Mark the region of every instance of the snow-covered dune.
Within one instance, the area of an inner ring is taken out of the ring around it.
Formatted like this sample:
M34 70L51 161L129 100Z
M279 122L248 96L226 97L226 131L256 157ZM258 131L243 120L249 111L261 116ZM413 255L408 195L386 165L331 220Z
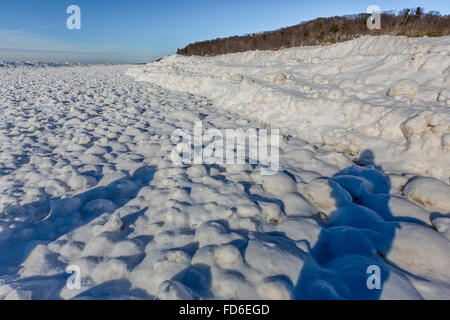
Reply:
M355 158L365 149L372 150L378 164L388 171L400 173L405 172L433 176L449 182L450 166L450 37L434 38L414 38L383 36L376 37L366 36L359 39L327 46L291 48L279 51L257 51L224 55L211 58L171 56L143 67L133 68L127 72L138 80L147 81L170 89L186 91L204 96L214 101L217 107L245 115L264 122L311 143L344 153Z

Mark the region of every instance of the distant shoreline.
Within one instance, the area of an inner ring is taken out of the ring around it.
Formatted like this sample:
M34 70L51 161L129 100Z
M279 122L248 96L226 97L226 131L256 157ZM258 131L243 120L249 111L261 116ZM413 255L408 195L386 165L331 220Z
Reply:
M422 8L404 9L397 15L386 13L381 13L381 30L372 30L367 27L367 20L370 16L368 13L326 18L319 18L293 26L272 31L257 33L241 36L235 36L192 43L182 49L178 49L177 54L189 56L214 56L224 54L257 50L278 50L291 47L324 45L351 40L366 35L385 35L415 37L435 37L446 36L450 34L450 15L441 15L433 10L426 14Z

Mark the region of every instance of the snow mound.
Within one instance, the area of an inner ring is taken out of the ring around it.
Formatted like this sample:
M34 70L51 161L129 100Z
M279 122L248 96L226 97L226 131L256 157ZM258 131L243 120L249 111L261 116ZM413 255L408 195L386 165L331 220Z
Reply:
M389 96L394 97L400 95L405 95L411 98L415 98L418 94L419 90L418 84L413 80L407 79L405 80L401 80L392 85L389 90L388 93Z
M450 280L450 274L449 270L450 264L450 242L440 234L429 228L416 224L401 222L399 227L396 231L395 239L387 257L391 261L399 267L416 275L431 279L436 279L448 283Z
M409 182L404 189L403 194L409 199L430 210L442 213L450 213L450 185L446 184L446 183L436 179L428 177L416 177Z

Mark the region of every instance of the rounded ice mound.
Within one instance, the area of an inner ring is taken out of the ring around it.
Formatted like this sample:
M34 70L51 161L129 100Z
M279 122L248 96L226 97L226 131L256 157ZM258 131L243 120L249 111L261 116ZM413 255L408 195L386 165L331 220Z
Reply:
M275 175L263 176L262 181L263 187L265 191L272 193L276 195L281 195L292 192L295 192L297 188L296 183L291 177L283 173L279 173Z
M420 115L414 115L406 120L406 121L402 123L401 128L404 135L407 139L410 139L414 137L420 137L428 128L426 119Z
M218 263L218 265L225 269L231 268L240 265L242 262L242 257L239 250L234 246L232 245L225 245L219 247L215 250L215 254L214 254L216 262Z
M392 97L400 95L405 95L411 98L417 97L419 90L418 84L413 80L409 79L405 79L397 82L390 87L388 92L388 96L392 96Z
M415 177L406 186L403 191L403 194L409 199L430 210L445 213L450 213L450 185L440 180L429 177Z
M266 278L263 282L258 288L258 292L263 299L270 300L288 300L292 298L292 289L287 282L279 279L273 278Z
M339 207L345 204L352 202L352 198L350 194L337 183L331 180L325 179L320 178L312 181L305 186L301 193L320 211L328 215Z
M277 203L267 202L258 202L262 210L264 220L269 223L274 224L276 224L280 222L285 218L285 214L282 212L280 207Z
M394 217L402 218L406 217L422 221L427 224L431 224L430 219L430 215L428 211L421 207L406 199L402 197L394 196L379 195L372 198L375 202L381 198L381 202L387 203L390 211ZM373 206L372 209L376 209ZM378 210L379 213L382 210Z
M181 283L177 281L172 281L168 280L161 283L158 288L157 294L157 298L161 300L191 300L194 298L192 292L186 286Z
M72 176L68 182L69 187L74 191L82 191L88 189L96 185L96 179L92 177L75 174L75 175Z
M269 242L257 240L249 240L245 255L245 261L251 268L256 270L267 277L274 277L282 274L287 276L291 281L293 283L297 283L298 277L304 265L305 257L304 252L295 246L292 246L291 242L279 239L275 242Z
M191 259L191 257L185 252L181 250L176 250L172 251L169 251L165 256L165 260L174 263L181 263L186 264L190 263Z
M435 229L450 241L450 217L446 216L438 216L432 218L431 221L432 224Z
M102 155L108 152L107 149L98 145L94 145L85 151L86 154L98 155Z
M237 239L241 239L241 237L234 233L229 233L226 229L222 224L215 221L209 221L201 224L197 229L195 235L195 241L199 242L200 248L209 245L219 245L230 242Z
M395 236L391 247L386 256L392 262L399 267L416 275L429 279L435 279L448 282L450 279L450 242L440 234L432 229L415 223L400 222L400 226L395 231Z
M54 253L46 246L41 244L35 247L31 252L23 263L20 271L20 275L24 277L39 276L48 276L57 274L63 272L63 263L58 260L58 254Z
M89 215L92 214L96 214L108 212L110 213L115 211L117 207L115 205L112 201L105 199L97 199L87 203L83 208L83 212Z
M108 190L117 196L131 196L137 189L138 188L136 184L132 181L128 179L121 179L112 183L108 186Z
M207 176L207 171L204 165L195 165L190 167L187 170L187 174L188 174L190 178L200 178L206 176Z
M256 216L260 213L259 208L253 203L251 202L247 204L242 204L237 206L237 215L243 218L248 218Z
M133 241L129 240L125 240L115 244L109 256L113 258L135 256L141 253L141 251L137 243Z
M102 178L98 184L98 186L107 186L114 182L115 181L128 178L130 176L125 172L117 171L115 172L110 172L104 173L103 177Z

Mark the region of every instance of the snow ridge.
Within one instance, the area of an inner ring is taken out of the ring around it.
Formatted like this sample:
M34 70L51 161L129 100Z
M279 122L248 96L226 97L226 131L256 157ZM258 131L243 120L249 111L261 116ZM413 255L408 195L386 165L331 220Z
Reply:
M372 150L379 164L386 170L399 173L404 172L433 176L448 182L450 175L450 65L450 37L434 38L415 38L384 36L365 36L358 39L328 46L302 47L275 51L254 51L224 55L210 58L173 55L144 66L130 68L127 73L138 80L150 82L169 89L185 91L204 96L212 100L217 107L253 118L313 144L343 153L355 159L366 149Z

